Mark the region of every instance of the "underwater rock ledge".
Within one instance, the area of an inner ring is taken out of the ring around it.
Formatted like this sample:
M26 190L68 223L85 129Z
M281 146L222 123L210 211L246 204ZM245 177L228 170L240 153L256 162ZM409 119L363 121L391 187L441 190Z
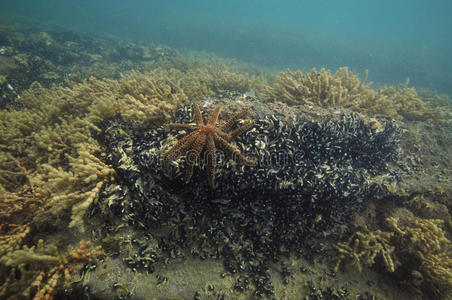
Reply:
M216 173L217 186L213 189L208 185L203 158L197 166L190 184L184 183L185 157L178 158L171 165L173 175L168 179L161 170L161 157L183 132L171 133L163 127L148 131L133 123L119 119L104 121L99 139L107 148L107 159L118 174L120 184L107 186L101 194L102 211L108 211L112 219L118 218L144 234L145 238L136 238L137 249L124 261L131 269L153 271L158 263L190 254L202 258L221 258L229 274L243 273L247 280L238 285L245 289L253 283L257 295L272 294L273 290L268 266L290 252L307 256L319 246L314 240L330 237L339 238L347 231L349 221L368 198L377 198L382 188L371 179L386 172L386 182L397 181L397 174L388 171L387 164L398 160L400 130L396 123L389 121L381 123L356 113L319 109L316 113L316 121L304 109L283 109L278 105L268 105L255 101L243 103L245 107L253 107L254 127L237 138L236 143L241 153L259 160L258 166L243 166L236 163L226 155L218 154ZM201 104L205 115L218 104L223 104L227 115L236 110L237 104L220 99L211 99ZM178 108L175 123L188 123L193 119L191 105ZM109 220L113 224L119 220ZM291 111L290 115L282 112Z

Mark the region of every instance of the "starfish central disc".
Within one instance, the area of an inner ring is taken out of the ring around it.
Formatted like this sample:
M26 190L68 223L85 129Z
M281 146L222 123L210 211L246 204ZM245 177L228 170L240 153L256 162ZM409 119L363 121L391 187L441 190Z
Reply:
M201 125L199 129L201 131L204 133L209 134L216 134L216 130L213 126L207 125Z
M206 148L207 152L207 164L208 182L211 188L214 188L216 161L216 151L217 146L227 153L238 163L253 166L258 163L254 160L250 159L243 155L235 145L231 143L233 139L242 133L250 129L254 123L250 121L230 132L226 133L245 112L241 111L233 115L227 122L220 126L216 126L217 121L221 110L221 105L217 106L212 113L206 124L204 121L199 106L194 103L193 109L196 125L175 123L169 124L169 128L188 131L189 133L183 137L167 152L163 155L163 170L165 174L169 174L169 170L170 162L185 153L189 152L190 156L186 160L187 169L185 183L189 183L193 174L195 164L203 149Z

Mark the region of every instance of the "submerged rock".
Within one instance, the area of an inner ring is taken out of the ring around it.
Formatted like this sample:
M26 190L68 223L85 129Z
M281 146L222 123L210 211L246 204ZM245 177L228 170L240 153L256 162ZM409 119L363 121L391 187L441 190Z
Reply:
M331 237L339 238L346 230L349 221L367 199L379 192L379 186L371 179L386 172L386 182L396 181L397 175L388 173L387 164L398 159L399 127L393 122L376 123L356 113L319 109L314 118L302 108L288 110L276 105L268 106L255 101L244 106L253 106L254 127L237 138L236 144L242 154L258 159L258 166L242 166L228 156L218 152L215 189L209 186L205 173L206 163L201 156L189 185L184 183L185 157L180 157L172 163L172 177L166 177L161 170L161 158L177 137L163 127L149 131L118 119L105 122L101 141L106 145L109 163L113 165L119 177L120 186L104 190L103 197L108 199L106 209L132 226L147 233L146 241L136 241L141 245L127 263L132 268L153 271L155 264L190 253L201 258L222 258L228 273L242 272L246 276L238 281L239 289L246 289L251 282L256 287L256 294L272 294L268 266L290 252L309 257L319 244L316 240ZM179 109L174 122L187 124L193 119L190 105ZM205 111L223 101L217 99ZM235 105L225 103L225 111ZM149 255L149 246L153 249Z

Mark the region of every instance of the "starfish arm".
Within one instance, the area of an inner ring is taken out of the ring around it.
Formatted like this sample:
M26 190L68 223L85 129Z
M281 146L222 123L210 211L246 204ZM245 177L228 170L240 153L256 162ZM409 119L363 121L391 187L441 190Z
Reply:
M198 134L192 145L191 149L188 154L186 160L187 168L186 179L186 183L187 185L190 181L193 174L195 164L206 142L207 135L203 134Z
M210 117L207 125L214 126L215 126L218 120L218 117L222 107L221 105L218 105L215 109Z
M199 126L204 125L204 123L200 109L198 104L194 103L193 105L193 109L195 120L195 121L198 127Z
M174 123L170 123L172 124L168 124L167 127L171 128L169 129L184 130L192 131L196 129L197 129L197 127L196 125L188 124Z
M207 163L208 181L211 188L213 189L214 187L215 176L216 162L216 149L214 140L212 136L207 137Z
M228 142L232 140L232 139L231 135L222 131L218 129L216 131L216 135L220 136L221 137L227 141L228 141Z
M218 145L231 155L234 161L238 163L251 166L255 166L257 163L256 161L248 158L240 153L239 149L221 137L217 135L214 136L216 144Z
M173 159L177 157L191 147L191 146L194 142L199 132L195 131L185 136L181 139L167 152L165 154L163 157L163 162L162 164L163 170L165 174L169 174L169 164Z
M233 139L241 134L246 131L250 129L254 124L254 122L252 121L250 121L238 128L233 131L229 134L231 140L232 139Z
M225 123L218 128L218 129L222 131L226 131L232 127L236 121L244 115L246 111L245 110L241 110L235 114Z

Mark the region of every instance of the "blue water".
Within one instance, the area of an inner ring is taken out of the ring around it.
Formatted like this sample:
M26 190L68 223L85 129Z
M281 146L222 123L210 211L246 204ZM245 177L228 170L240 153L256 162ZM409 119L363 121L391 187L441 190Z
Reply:
M341 66L348 66L359 73L369 68L369 79L378 83L397 84L409 77L413 86L431 88L452 95L452 0L394 0L362 1L354 0L280 1L258 0L107 0L32 0L28 1L12 0L0 0L0 11L3 16L19 15L83 32L94 33L131 40L161 43L183 50L200 50L214 53L221 56L278 70L287 68L308 70L313 67L324 67L334 70Z

